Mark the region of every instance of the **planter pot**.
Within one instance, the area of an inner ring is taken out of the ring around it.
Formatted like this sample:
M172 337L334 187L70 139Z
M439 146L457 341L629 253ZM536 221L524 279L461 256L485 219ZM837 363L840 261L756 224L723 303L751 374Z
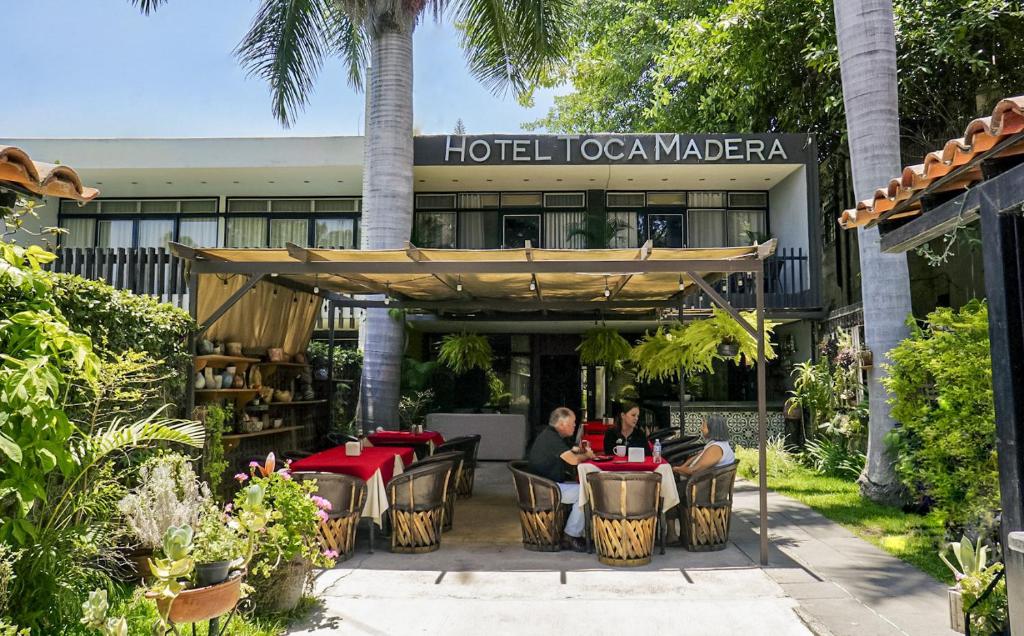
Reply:
M131 573L134 580L143 581L151 577L152 575L148 560L154 555L152 549L139 549L127 554L126 557L131 567Z
M950 588L947 590L949 605L950 628L959 633L965 633L965 618L964 609L961 591L955 588Z
M723 357L729 358L737 356L739 352L738 344L723 342L718 345L717 350L718 354Z
M195 568L196 574L196 583L197 587L202 587L215 585L227 581L230 570L231 560L224 560L210 563L196 564Z
M249 583L253 585L257 611L261 613L277 613L291 611L296 607L301 599L311 567L310 563L303 558L298 557L280 565L268 578L260 578L250 577Z
M187 589L173 599L157 598L157 604L161 614L167 613L169 605L168 619L174 624L194 623L208 620L226 614L232 610L240 598L242 576L239 574L234 577L217 585Z
M864 368L869 368L873 366L873 354L871 350L867 349L863 349L858 352L860 366Z

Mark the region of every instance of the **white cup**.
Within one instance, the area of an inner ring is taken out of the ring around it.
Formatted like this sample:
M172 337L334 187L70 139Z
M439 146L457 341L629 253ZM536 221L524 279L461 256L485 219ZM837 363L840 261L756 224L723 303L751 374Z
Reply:
M613 447L613 451L614 455L618 457L623 457L626 455L627 447L624 445L618 445Z

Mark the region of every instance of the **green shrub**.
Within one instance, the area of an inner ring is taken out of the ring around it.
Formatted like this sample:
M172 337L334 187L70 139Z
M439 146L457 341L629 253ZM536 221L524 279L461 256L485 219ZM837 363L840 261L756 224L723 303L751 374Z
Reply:
M890 352L889 377L883 382L892 395L892 415L901 424L890 434L889 441L896 458L896 469L901 481L924 501L943 513L948 527L953 530L988 525L999 504L998 474L987 309L983 302L973 301L957 311L943 307L929 314L923 327L911 322L911 335Z
M805 449L801 456L803 463L822 475L856 479L863 470L866 460L865 454L855 449L851 449L844 439L831 436L824 436L816 440L808 440L805 445Z
M97 354L103 357L118 357L128 351L144 352L162 365L163 401L180 403L185 391L188 371L192 353L188 348L189 338L196 325L187 312L149 296L137 295L128 291L118 290L101 281L88 280L68 274L45 274L51 280L53 301L73 329L90 337Z

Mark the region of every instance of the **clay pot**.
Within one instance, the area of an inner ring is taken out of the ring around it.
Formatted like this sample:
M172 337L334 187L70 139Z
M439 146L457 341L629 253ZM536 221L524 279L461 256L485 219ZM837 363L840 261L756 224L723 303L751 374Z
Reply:
M232 341L226 343L226 349L227 355L232 356L240 357L242 354L242 346L241 342Z
M290 391L284 390L273 390L273 402L292 402L292 395Z
M717 351L720 356L727 358L732 358L738 355L739 351L738 343L728 342L722 342L717 346Z
M223 355L223 344L218 341L214 341L213 345L212 354L217 355Z
M266 402L271 402L273 397L274 391L273 387L265 386L261 387L259 393L261 398Z
M215 585L219 584L227 580L230 572L231 560L226 560L217 562L198 564L195 565L196 583L197 588Z
M198 390L204 389L206 385L205 376L200 372L196 374L194 382L194 388Z
M297 606L301 598L305 583L311 568L310 564L301 557L296 558L280 565L269 578L251 578L250 582L254 587L254 599L260 612L275 613L291 611Z
M193 623L204 621L226 614L234 608L240 598L241 584L241 575L239 574L226 581L216 585L186 589L173 599L157 598L156 601L161 614L166 614L171 622L176 624Z
M301 364L306 364L307 360L306 356L304 352L296 352L292 357L293 362Z
M259 365L254 365L250 368L249 373L248 384L250 388L260 388L262 385L262 375L259 369Z
M235 375L233 379L232 388L241 389L245 387L245 382L244 375L240 373Z
M268 348L267 353L268 360L272 362L279 362L283 361L284 357L284 353L283 349L279 348Z
M201 339L197 345L197 353L200 355L209 355L213 353L214 347L213 343L207 339Z

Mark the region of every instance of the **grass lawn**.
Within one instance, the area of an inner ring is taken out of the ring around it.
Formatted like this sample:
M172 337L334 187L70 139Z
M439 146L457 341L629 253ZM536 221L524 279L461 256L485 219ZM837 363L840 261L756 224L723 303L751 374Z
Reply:
M790 456L780 457L778 452L768 452L768 487L778 493L800 501L831 520L840 524L862 538L947 584L953 584L952 574L939 558L937 553L943 542L943 524L936 514L923 515L905 512L901 509L877 504L860 496L858 484L846 479L824 476L800 464ZM739 473L743 478L756 481L757 454L755 449L737 448L736 455L741 460Z

